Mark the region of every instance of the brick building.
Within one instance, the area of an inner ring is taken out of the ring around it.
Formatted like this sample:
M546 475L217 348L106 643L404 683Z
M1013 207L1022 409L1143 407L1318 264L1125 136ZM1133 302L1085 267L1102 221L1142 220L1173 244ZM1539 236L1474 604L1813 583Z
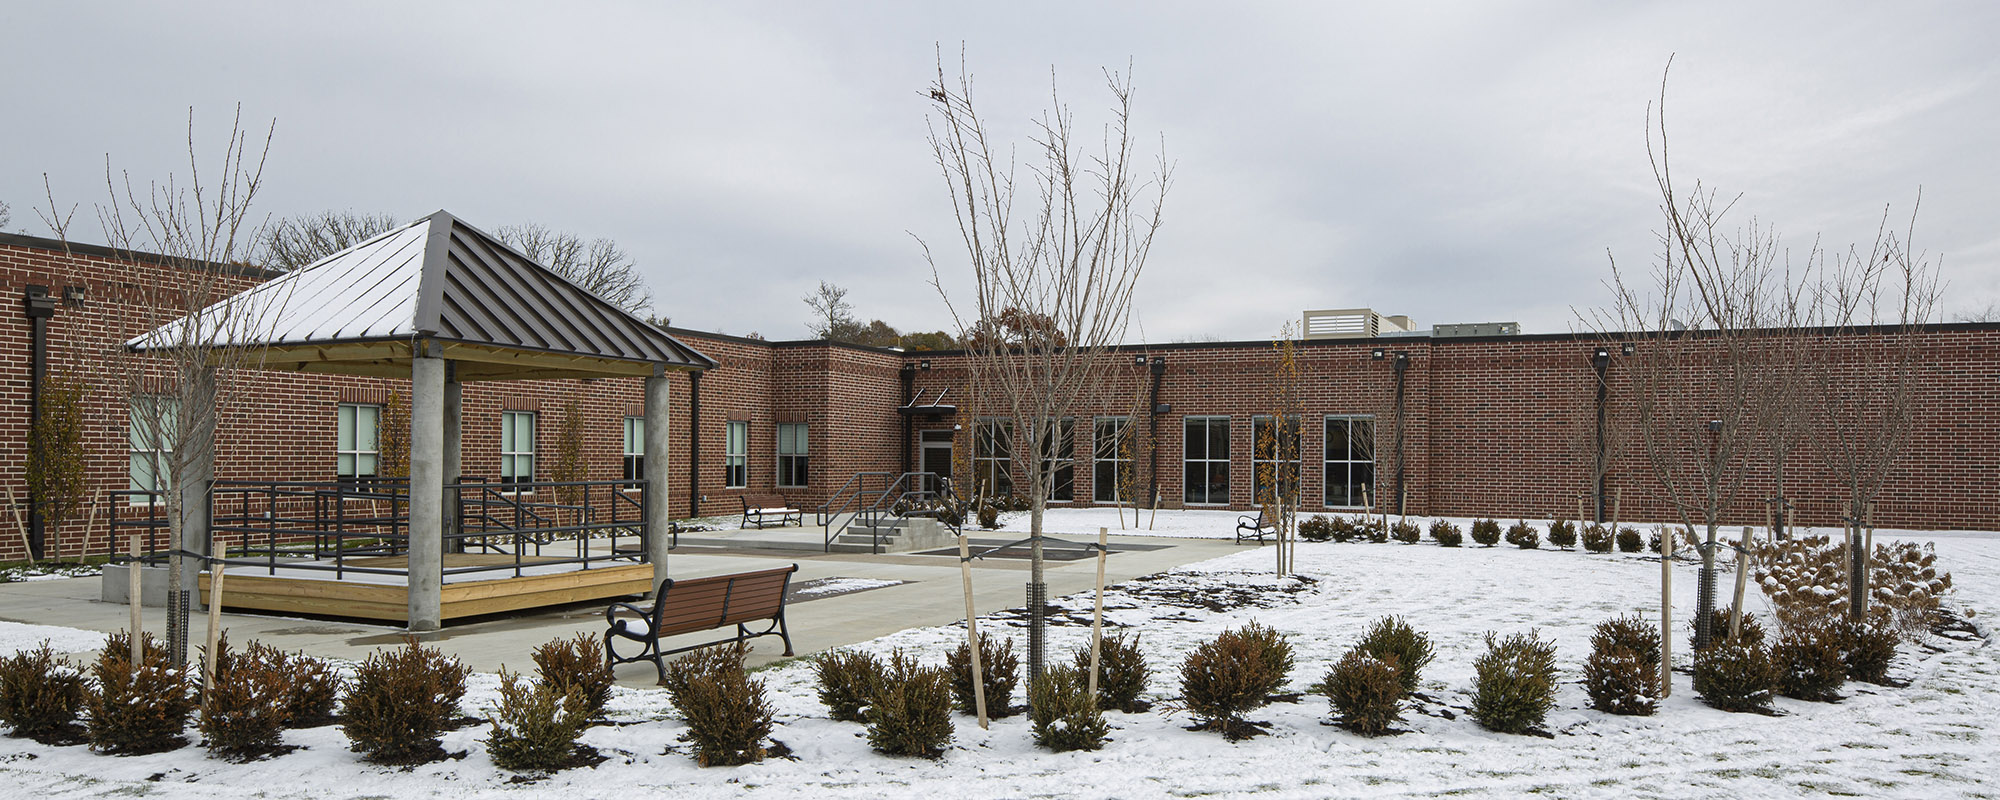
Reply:
M1309 511L1356 509L1364 486L1371 502L1399 501L1407 513L1543 517L1574 514L1578 495L1591 489L1583 438L1595 418L1594 341L1564 335L1408 336L1304 341L1298 348L1304 388L1299 486ZM860 471L911 471L950 463L962 484L976 473L1025 485L1026 446L988 447L974 442L991 414L969 390L963 353L895 351L819 341L771 342L674 328L671 334L718 363L706 372L671 375L670 474L665 477L673 515L732 513L744 492L777 493L810 509ZM1103 480L1129 460L1142 501L1156 490L1164 506L1246 509L1252 506L1256 431L1269 411L1275 353L1269 342L1128 345L1110 354L1111 388L1072 422L1070 444L1054 455L1071 469L1061 504L1103 504L1115 496ZM0 393L0 498L12 493L11 520L1 520L0 561L26 553L25 477L34 307L45 309L47 368L70 371L89 385L89 482L94 493L124 490L133 484L126 389L102 365L109 347L164 320L137 302L167 267L99 248L0 233L0 290L23 299L22 312L0 327L0 362L8 373ZM1878 501L1878 524L1901 527L1996 529L2000 512L2000 324L1935 325L1921 334L1916 422L1904 459ZM366 426L392 393L408 393L405 380L258 372L219 434L218 479L333 480L369 455L341 424ZM544 479L566 410L576 404L592 479L620 479L629 467L631 421L643 412L638 378L469 383L463 395L464 473L491 476L524 467ZM1670 518L1635 444L1626 446L1606 478L1628 521ZM1803 452L1792 465L1788 485L1806 525L1837 525L1832 477ZM121 507L107 497L46 539L66 555L105 551L103 511ZM1836 365L1868 364L1880 336L1866 332L1826 340ZM1614 425L1630 418L1630 400L1620 395L1629 360L1614 348L1605 373ZM1733 516L1760 523L1770 487L1752 480ZM1135 435L1131 448L1104 447L1122 424ZM233 277L246 287L268 276L244 269ZM49 300L29 302L30 287L43 287ZM503 422L531 432L503 438Z

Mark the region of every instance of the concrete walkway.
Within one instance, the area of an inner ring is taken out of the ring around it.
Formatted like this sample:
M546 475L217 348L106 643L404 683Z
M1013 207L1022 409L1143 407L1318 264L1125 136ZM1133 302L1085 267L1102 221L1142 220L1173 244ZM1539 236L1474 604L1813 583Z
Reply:
M896 585L791 603L786 611L796 653L801 656L911 628L954 623L964 618L961 572L955 555L887 554L836 554L682 547L669 558L675 577L701 577L798 563L794 584L815 579L848 578L903 581ZM443 631L419 637L479 671L492 672L503 664L515 671L532 670L531 649L556 637L601 636L604 630L603 603L589 603L448 625ZM223 615L222 624L233 642L261 641L281 649L357 661L373 650L401 644L402 628L355 621L302 619L231 613ZM127 628L128 607L99 602L100 580L96 577L0 584L0 620L115 632ZM1106 566L1108 584L1249 548L1223 540L1112 535L1112 548L1125 543L1149 549L1113 553ZM996 558L974 560L975 602L980 613L1023 605L1029 565L1025 559ZM1090 589L1096 576L1094 559L1048 560L1046 574L1051 598ZM784 648L776 637L755 640L750 663L754 666L778 661ZM620 666L619 682L635 686L651 685L656 677L650 664ZM161 608L146 608L145 628L156 633L165 629ZM1014 534L982 531L973 540L1010 541ZM205 633L205 618L197 617L191 625L198 642ZM669 640L689 644L705 640L699 635Z

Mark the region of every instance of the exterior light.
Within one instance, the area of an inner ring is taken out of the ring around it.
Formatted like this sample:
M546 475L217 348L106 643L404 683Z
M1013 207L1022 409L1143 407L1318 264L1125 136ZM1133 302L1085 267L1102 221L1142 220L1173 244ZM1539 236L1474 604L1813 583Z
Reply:
M1721 420L1710 420L1705 425L1706 429L1711 433L1719 434L1722 430L1723 424Z
M1634 344L1626 343L1621 346L1621 355L1627 356L1631 356L1635 353Z
M1610 352L1608 348L1604 347L1597 347L1593 353L1592 358L1592 364L1594 368L1601 372L1607 367L1610 360Z
M932 369L932 362L928 359L923 359L918 362L918 368L924 370L928 370Z
M1380 347L1372 349L1370 356L1371 360L1382 360L1386 358L1386 350Z
M1147 356L1142 354L1134 356L1133 361L1134 365L1145 365L1148 361Z

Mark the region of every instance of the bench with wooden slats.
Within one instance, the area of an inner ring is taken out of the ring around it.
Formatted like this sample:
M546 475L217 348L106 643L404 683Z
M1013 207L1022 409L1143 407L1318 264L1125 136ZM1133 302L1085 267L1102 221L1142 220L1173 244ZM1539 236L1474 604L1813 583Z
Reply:
M761 636L779 635L785 644L784 656L794 655L784 614L790 577L799 568L794 564L783 568L689 579L667 579L662 582L650 609L626 603L613 604L605 610L609 628L605 635L605 652L610 665L643 661L653 663L663 680L666 656L726 642L744 642ZM737 628L735 636L663 651L660 640L673 636L731 627ZM620 656L614 649L614 641L622 639L640 642L644 648L636 655ZM752 631L749 623L769 621L764 631Z
M746 529L754 526L760 529L768 524L791 525L803 525L803 512L799 509L791 507L783 497L774 495L752 495L746 494L739 497L743 505L742 523L741 527Z

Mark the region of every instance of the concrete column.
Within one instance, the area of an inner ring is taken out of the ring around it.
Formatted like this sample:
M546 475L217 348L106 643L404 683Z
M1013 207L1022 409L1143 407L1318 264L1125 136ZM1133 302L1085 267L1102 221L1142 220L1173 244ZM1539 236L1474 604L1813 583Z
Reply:
M435 631L441 627L443 489L445 477L446 371L444 359L420 355L412 359L411 425L408 566L408 628L412 631Z
M650 524L650 533L647 543L647 555L654 568L654 591L668 577L669 523L669 451L668 436L669 414L669 386L664 371L656 369L655 376L645 379L645 389L643 462L647 483L643 498L645 512Z
M462 384L456 380L455 365L447 363L443 394L443 480L448 484L457 483L462 476ZM447 489L443 497L442 516L442 529L447 535L459 532L459 506L457 493ZM462 541L452 540L447 548L452 552L463 552Z
M172 476L179 481L169 489L178 494L178 507L181 518L181 550L201 556L210 555L210 518L209 489L215 475L215 458L218 421L213 410L216 387L215 367L202 367L187 378L194 385L185 395L196 406L191 409L176 409L175 414L186 414L186 440L179 444L186 452L180 455L187 459L183 475ZM206 565L198 558L180 559L181 587L188 592L189 610L205 610L207 597L199 588L199 577ZM183 424L176 420L163 417L164 424Z

